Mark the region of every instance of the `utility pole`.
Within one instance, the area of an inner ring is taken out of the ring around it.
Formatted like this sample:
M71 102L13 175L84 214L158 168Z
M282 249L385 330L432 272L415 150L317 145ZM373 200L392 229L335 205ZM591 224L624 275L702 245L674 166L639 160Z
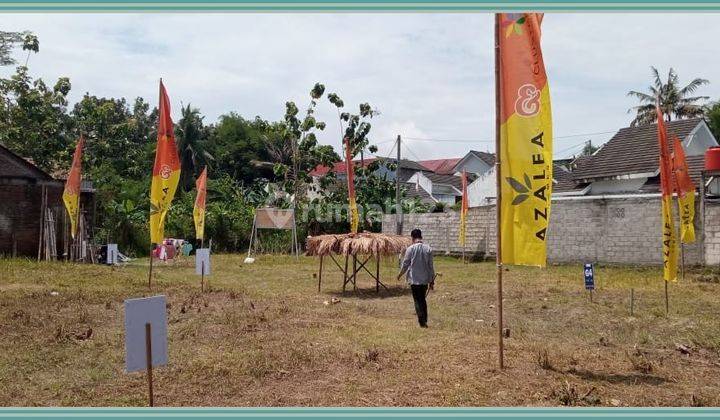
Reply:
M401 137L399 134L397 137L397 149L396 172L395 171L396 179L396 234L401 236L403 228L403 213L401 200L400 181L400 172L401 150Z

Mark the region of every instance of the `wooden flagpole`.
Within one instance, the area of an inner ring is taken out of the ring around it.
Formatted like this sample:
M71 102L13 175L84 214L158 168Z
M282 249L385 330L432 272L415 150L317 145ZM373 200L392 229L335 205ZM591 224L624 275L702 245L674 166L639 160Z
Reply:
M666 316L669 315L669 302L668 285L668 281L666 280L663 282L665 283L664 287L665 295L665 302Z
M204 282L205 268L204 261L205 260L201 261L201 293L204 293Z
M148 385L148 390L149 406L152 407L154 406L153 386L153 371L152 355L151 332L151 324L146 322L145 327L145 333L146 355L146 366Z
M152 286L152 279L153 263L153 259L154 259L153 255L154 247L152 243L151 242L150 258L149 271L148 282L148 286L150 290Z
M494 35L495 43L495 111L496 115L495 128L495 153L496 189L496 254L497 276L497 321L498 343L498 365L500 369L504 369L504 352L503 329L503 308L502 275L503 267L502 263L501 224L501 177L500 154L501 141L500 140L500 117L501 108L500 93L501 87L500 74L500 49L499 42L500 20L500 14L495 14L495 31Z

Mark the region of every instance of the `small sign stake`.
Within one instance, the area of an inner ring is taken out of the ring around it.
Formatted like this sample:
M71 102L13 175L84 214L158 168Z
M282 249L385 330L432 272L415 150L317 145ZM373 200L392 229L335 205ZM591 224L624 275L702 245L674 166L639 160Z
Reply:
M151 328L151 324L146 322L145 327L145 334L146 356L146 366L149 394L148 392L149 402L149 406L152 407L154 406L153 388L152 361L152 349Z
M589 291L589 296L591 304L593 300L593 291L595 287L594 278L594 269L593 264L587 262L584 266L584 279L585 289Z
M153 380L153 367L167 365L167 317L165 296L160 295L146 298L132 299L125 300L125 330L126 372L146 371L148 386L148 402L150 407L154 406Z
M211 271L210 256L210 248L200 248L196 250L196 274L201 276L201 292L204 292L204 278L206 275L210 275Z

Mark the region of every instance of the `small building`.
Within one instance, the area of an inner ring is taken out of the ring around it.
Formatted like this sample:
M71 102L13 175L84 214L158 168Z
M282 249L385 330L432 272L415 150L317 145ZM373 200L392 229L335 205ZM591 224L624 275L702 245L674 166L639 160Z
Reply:
M659 148L657 136L657 124L649 124L641 126L622 128L613 137L591 156L584 159L573 169L571 177L575 185L561 192L565 195L594 195L648 193L659 192ZM699 186L704 154L707 149L718 145L706 122L702 118L668 121L666 125L671 151L673 147L673 139L676 135L683 146L687 158L689 173L695 184Z
M32 162L17 155L0 144L0 220L0 255L38 257L41 253L44 258L51 259L62 258L67 254L70 244L69 223L62 199L64 182L55 178L38 167ZM93 197L92 185L85 181L81 190L81 206L89 232L92 232ZM42 238L55 238L51 243L43 242Z

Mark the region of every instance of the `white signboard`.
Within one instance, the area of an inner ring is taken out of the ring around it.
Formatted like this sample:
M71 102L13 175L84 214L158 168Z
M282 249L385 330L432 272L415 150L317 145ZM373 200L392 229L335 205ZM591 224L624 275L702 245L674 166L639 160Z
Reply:
M200 275L204 274L205 276L210 275L210 248L200 248L196 250L196 274Z
M117 264L118 262L118 248L117 244L107 244L106 259L106 264Z
M151 338L152 366L166 365L168 358L166 300L165 295L151 297L125 300L125 337L126 359L126 371L130 372L146 370L147 366L146 349L146 324L151 324Z

